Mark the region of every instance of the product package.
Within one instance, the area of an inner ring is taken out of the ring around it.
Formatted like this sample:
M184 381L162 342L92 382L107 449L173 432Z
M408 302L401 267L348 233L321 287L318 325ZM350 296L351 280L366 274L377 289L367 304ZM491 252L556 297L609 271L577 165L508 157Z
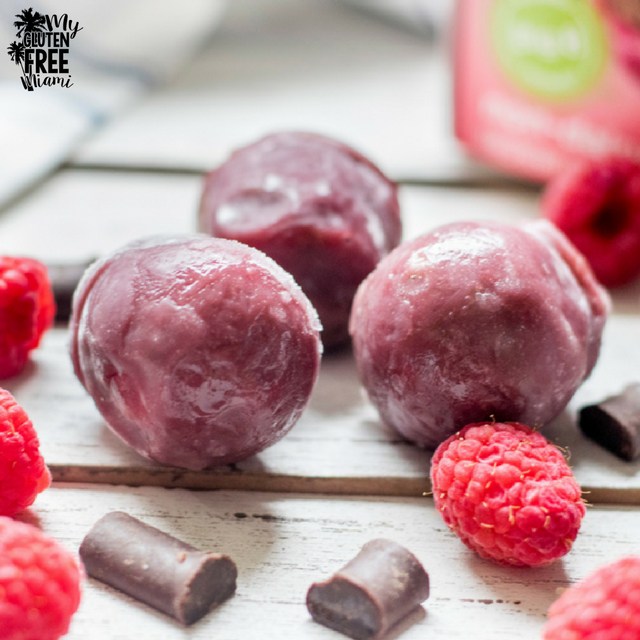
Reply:
M640 159L640 2L636 0L459 0L455 20L455 133L472 155L510 174L540 182L548 180L569 163L579 159L613 154Z

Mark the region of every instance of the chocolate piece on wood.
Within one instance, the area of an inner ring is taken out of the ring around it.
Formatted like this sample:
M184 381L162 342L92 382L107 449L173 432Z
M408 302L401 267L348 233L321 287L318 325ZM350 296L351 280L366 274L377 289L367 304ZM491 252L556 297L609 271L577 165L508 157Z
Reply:
M607 398L600 403L583 407L579 413L579 426L585 435L622 459L628 461L634 460L640 456L640 383L635 383L628 386L619 394Z
M235 592L237 569L232 560L224 555L201 551L124 513L115 511L106 515L97 522L83 540L80 549L80 555L88 574L167 614L188 625L197 621L214 606L229 598Z
M95 260L91 259L83 262L53 263L47 263L47 268L56 304L56 310L55 321L59 323L65 323L70 319L72 300L73 294L82 276L87 268Z
M357 556L326 581L312 584L307 594L307 607L313 619L317 622L358 640L380 638L429 596L429 578L423 567L413 554L400 545L390 540L376 539L365 544Z

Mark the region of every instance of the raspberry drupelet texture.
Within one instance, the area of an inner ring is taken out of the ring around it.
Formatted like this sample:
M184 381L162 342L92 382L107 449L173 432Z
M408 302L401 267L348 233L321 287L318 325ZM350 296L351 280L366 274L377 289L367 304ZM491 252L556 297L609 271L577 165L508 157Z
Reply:
M596 640L600 639L621 640L632 640L640 638L640 601L638 597L640 590L640 556L629 556L600 568L580 582L567 589L551 606L548 612L548 620L543 632L543 640Z
M55 304L52 290L46 268L42 263L29 258L0 256L0 379L10 377L19 374L25 366L31 351L37 347L44 332L52 325L55 313Z
M606 157L585 161L571 166L548 184L544 194L542 206L544 215L563 231L578 250L584 254L599 281L610 288L623 285L640 276L640 163L621 157Z
M539 433L520 423L474 423L467 426L441 444L434 453L431 469L431 478L435 504L447 524L468 546L482 557L504 564L519 566L542 566L568 553L578 532L585 510L580 488L560 450L549 442Z
M38 494L50 485L51 477L40 451L38 437L32 424L24 410L7 390L0 389L0 515L12 516L32 504Z
M73 613L77 610L80 600L81 567L74 556L34 526L4 517L0 517L0 604L0 637L4 640L56 640L67 632Z

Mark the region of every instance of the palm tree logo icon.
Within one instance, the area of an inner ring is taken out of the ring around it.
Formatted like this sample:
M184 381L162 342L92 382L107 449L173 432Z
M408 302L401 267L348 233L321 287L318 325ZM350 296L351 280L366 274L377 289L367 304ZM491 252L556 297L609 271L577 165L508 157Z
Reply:
M16 65L20 65L23 77L28 91L33 91L33 87L28 77L25 73L23 64L24 60L24 47L23 43L14 41L9 45L8 49L8 53L12 61L16 62Z
M69 43L82 29L78 22L70 18L68 14L42 14L30 7L16 14L13 24L16 30L15 40L6 48L11 61L20 67L22 73L21 82L24 89L31 91L44 86L57 86L69 88L73 85L68 66Z
M19 30L15 33L17 38L21 38L25 32L42 32L45 28L46 18L42 15L30 7L15 16L18 20L14 22L14 26Z
M29 7L14 17L19 18L14 22L14 26L17 30L16 35L17 41L12 42L8 48L8 54L13 62L21 68L23 79L23 85L29 91L34 91L33 84L28 76L25 72L24 64L25 60L25 43L18 40L26 33L40 33L47 29L45 16Z

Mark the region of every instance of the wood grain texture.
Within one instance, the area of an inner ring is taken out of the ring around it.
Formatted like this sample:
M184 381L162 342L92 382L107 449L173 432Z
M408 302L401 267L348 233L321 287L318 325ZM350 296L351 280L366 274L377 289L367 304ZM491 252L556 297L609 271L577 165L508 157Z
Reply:
M408 444L382 425L360 388L350 353L325 356L318 385L303 418L283 440L259 455L234 466L205 472L191 472L159 466L140 458L110 433L91 401L72 374L66 347L66 329L60 328L49 333L24 374L6 383L27 409L38 430L46 458L57 480L65 481L203 488L419 496L428 489L429 454ZM48 259L81 259L108 251L131 239L156 232L183 233L193 228L200 184L195 177L115 174L86 174L70 171L62 173L0 220L0 251L17 251ZM640 285L616 292L614 312L608 324L599 363L564 414L544 431L556 442L570 450L572 464L591 501L613 501L640 504L640 463L625 463L585 439L575 427L575 408L620 390L627 382L640 379ZM521 222L537 216L537 194L484 189L401 188L401 197L405 238L411 238L442 223L472 219L484 219ZM84 215L89 201L100 204L92 216Z
M620 506L590 508L573 550L564 559L548 567L533 570L501 567L478 558L447 530L429 499L315 497L301 494L280 495L256 492L189 492L182 490L61 485L42 494L26 516L75 552L82 538L97 519L110 510L123 510L203 550L221 551L230 555L239 567L237 594L190 629L90 578L85 584L81 606L74 620L67 640L158 640L216 638L220 640L291 638L328 639L342 637L312 622L303 601L310 583L328 577L356 554L365 541L384 536L408 547L430 573L431 595L423 607L390 636L409 640L421 638L494 640L538 637L548 607L562 589L603 564L636 550L640 511Z
M428 473L430 454L411 445L382 424L360 388L352 355L349 351L324 358L320 377L309 404L298 424L278 443L256 456L236 464L209 471L195 472L161 466L140 457L111 433L88 396L73 374L67 352L67 333L65 329L55 329L49 333L27 372L7 385L28 412L39 433L43 452L56 480L65 481L196 488L291 491L319 493L418 496L429 490ZM600 399L637 377L636 363L640 361L640 342L633 338L640 330L638 318L622 315L612 317L607 330L601 359L591 378L584 384L563 414L542 432L570 452L575 475L592 502L610 501L640 504L640 461L629 463L619 460L582 436L575 424L576 409L582 404Z
M198 176L145 176L104 172L92 173L62 171L57 173L33 192L0 215L0 253L12 255L30 255L46 262L83 261L95 258L141 236L188 233L195 229L196 210L201 180Z

